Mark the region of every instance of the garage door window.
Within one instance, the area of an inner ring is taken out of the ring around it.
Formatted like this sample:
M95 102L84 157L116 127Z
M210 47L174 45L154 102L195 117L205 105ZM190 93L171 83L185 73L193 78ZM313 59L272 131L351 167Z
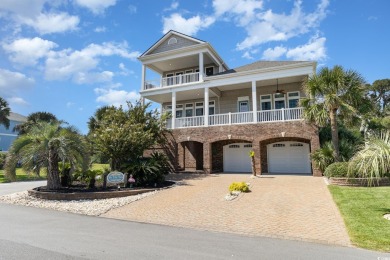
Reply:
M238 145L229 145L229 148L240 148L240 146Z
M274 144L273 147L285 147L285 144Z

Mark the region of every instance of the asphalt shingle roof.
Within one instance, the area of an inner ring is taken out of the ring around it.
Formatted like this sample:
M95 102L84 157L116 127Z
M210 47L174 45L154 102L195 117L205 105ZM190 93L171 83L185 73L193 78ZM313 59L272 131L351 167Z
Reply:
M25 122L27 121L27 117L24 116L20 114L16 113L10 112L10 114L8 118L10 120L11 120L19 122Z
M307 62L305 61L256 61L256 62L228 70L227 71L212 75L212 76L228 74L246 71L250 71L255 70L268 68L282 66L293 64L302 63Z

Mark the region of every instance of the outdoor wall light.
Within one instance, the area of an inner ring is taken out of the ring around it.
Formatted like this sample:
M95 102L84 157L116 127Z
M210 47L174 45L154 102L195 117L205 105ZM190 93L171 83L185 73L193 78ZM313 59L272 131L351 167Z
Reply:
M188 136L187 139L187 141L190 141L190 136Z
M228 137L228 139L231 139L231 134L229 134Z

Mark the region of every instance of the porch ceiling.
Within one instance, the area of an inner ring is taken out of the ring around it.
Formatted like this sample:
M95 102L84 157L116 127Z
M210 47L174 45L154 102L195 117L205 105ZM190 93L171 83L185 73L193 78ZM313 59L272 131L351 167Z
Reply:
M178 102L186 100L204 99L204 89L192 89L184 92L177 92L176 95L176 101ZM154 95L146 96L146 98L150 100L158 103L162 103L171 102L172 100L172 94L170 93L164 93L166 94ZM217 96L211 91L209 91L209 98L213 98Z
M235 84L220 86L216 87L221 91L229 91L233 90L251 88L251 82L245 82L243 83ZM296 77L278 78L278 82L279 86L284 85L282 84L287 84L299 82L303 82L306 76L294 76ZM274 79L256 81L256 86L258 87L271 86L275 86L275 88L277 84L277 80L276 78Z
M157 62L153 62L152 64L148 64L147 66L152 69L159 73L174 71L179 71L180 69L194 67L198 67L199 65L199 58L198 54L194 55L182 57L181 57L173 59L165 60ZM204 59L204 63L205 65L213 63L213 61L210 56L206 53L205 52Z
M204 98L204 88L193 88L195 89L190 89L183 91L176 92L176 100L179 101L187 100L200 99ZM222 92L222 97L224 91L229 91L243 89L247 89L251 88L251 82L243 82L243 83L218 86L210 89L209 94L209 98L216 97L216 96L212 89L216 89ZM159 94L151 94L153 93L144 94L145 98L155 102L160 103L171 102L172 96L170 92L169 93ZM297 76L293 77L279 78L278 80L279 88L283 88L283 85L292 83L301 82L305 79L306 76ZM262 88L260 87L274 86L276 91L276 79L271 79L269 80L256 81L256 86ZM197 85L192 85L193 86Z

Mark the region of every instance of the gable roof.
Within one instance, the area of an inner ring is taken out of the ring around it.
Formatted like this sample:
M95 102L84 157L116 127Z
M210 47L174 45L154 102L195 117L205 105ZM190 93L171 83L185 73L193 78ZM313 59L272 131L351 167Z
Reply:
M10 112L10 116L9 114L8 119L13 121L20 122L25 122L27 121L27 117L24 116L20 114L12 112Z
M303 63L307 63L307 61L258 61L245 65L232 69L222 72L212 75L211 74L211 78L213 76L228 74L240 72L256 70L282 66L294 64Z
M204 41L196 38L179 32L172 30L170 30L156 42L143 53L139 56L142 57L143 57L147 55L157 48L157 47L167 39L173 35L178 35L176 36L182 37L191 41L193 41L197 43L207 43Z

